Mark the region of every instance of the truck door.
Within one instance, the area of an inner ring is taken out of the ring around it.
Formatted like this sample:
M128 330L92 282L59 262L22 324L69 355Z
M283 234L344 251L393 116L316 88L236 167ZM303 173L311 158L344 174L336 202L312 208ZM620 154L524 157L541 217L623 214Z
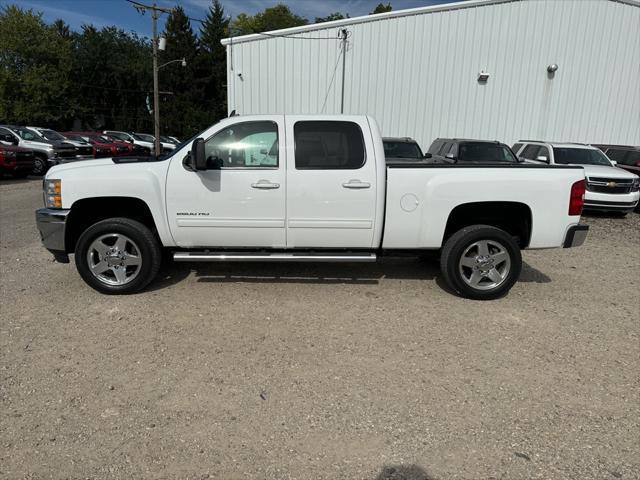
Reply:
M265 120L237 120L233 123L225 122L225 126L205 138L205 148L209 169L195 172L185 167L183 160L189 151L183 149L171 159L167 180L166 200L168 220L174 240L180 247L286 247L285 214L285 184L286 180L284 151L284 123L282 115Z
M286 116L287 156L290 160L287 165L287 247L348 248L372 248L376 212L376 160L368 123L365 119L355 117L351 120L310 120L303 117Z

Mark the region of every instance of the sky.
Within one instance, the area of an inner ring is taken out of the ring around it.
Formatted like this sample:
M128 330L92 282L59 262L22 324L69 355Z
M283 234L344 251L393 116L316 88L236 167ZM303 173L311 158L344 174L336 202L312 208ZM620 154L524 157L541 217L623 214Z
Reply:
M83 24L92 24L99 28L104 26L115 25L127 31L131 31L144 36L151 36L151 19L148 13L143 16L136 11L132 5L125 0L0 0L0 7L13 4L23 8L41 12L45 21L50 22L60 18L66 22L75 30L79 30ZM225 10L232 18L241 13L254 14L278 3L285 3L298 15L308 18L312 22L317 17L325 16L336 11L355 17L369 14L381 0L221 0ZM180 4L191 18L203 19L212 0L155 0L159 6L170 7ZM383 3L390 2L394 10L448 3L456 0L384 0ZM159 25L160 32L167 15L163 15ZM151 4L154 0L138 0L142 3ZM199 26L195 21L192 25L196 31Z

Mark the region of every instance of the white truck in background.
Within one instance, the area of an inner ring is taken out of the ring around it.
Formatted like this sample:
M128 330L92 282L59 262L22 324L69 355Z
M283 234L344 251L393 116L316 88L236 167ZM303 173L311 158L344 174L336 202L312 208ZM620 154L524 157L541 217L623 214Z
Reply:
M49 171L44 182L45 207L35 213L44 246L64 263L72 252L81 278L100 292L114 294L137 292L149 284L159 270L163 249L171 251L174 260L192 262L237 261L372 262L383 255L420 255L433 250L440 252L442 273L449 286L464 297L489 300L505 294L517 280L522 267L521 249L581 246L589 228L579 223L585 192L584 172L581 167L561 166L555 168L512 162L484 164L430 164L423 162L387 163L378 126L370 116L264 115L226 118L181 145L166 157L100 159L57 166Z

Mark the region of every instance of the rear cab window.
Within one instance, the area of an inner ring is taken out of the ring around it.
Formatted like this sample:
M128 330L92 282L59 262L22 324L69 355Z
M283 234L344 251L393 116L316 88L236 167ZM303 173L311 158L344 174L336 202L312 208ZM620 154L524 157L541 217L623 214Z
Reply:
M360 126L354 122L346 121L299 121L294 124L295 158L295 169L301 170L360 169L365 163L366 159L364 139Z

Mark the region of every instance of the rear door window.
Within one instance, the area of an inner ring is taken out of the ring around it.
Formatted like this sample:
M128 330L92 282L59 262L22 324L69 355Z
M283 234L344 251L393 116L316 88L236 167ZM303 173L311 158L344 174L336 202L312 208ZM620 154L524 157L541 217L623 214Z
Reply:
M365 163L365 148L363 135L359 125L353 122L341 121L299 121L294 124L295 155L295 169L304 170L320 169L324 170L341 169L360 169Z

